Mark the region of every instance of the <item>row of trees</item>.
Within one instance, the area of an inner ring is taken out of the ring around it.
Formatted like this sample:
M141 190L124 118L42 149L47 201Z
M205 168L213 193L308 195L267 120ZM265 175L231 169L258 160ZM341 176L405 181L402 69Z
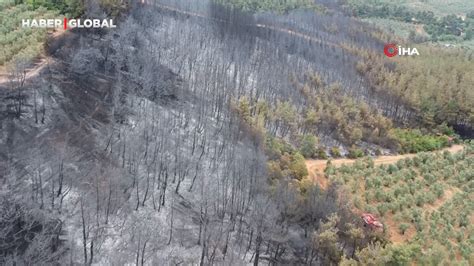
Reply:
M50 10L56 11L69 17L77 17L83 14L86 8L89 3L86 4L86 2L78 0L15 0L11 1L10 5L15 6L24 6L31 10L36 10L40 8L44 8Z
M456 259L458 263L466 262L471 259L467 252L471 249L466 247L473 229L468 226L467 217L472 214L472 201L467 195L473 191L469 186L468 175L472 172L473 150L472 143L468 143L464 151L454 154L448 152L430 153L422 153L412 158L403 159L394 164L375 167L372 160L358 161L353 165L336 168L329 165L325 172L333 182L341 182L350 194L355 208L375 213L385 218L385 229L400 238L410 240L426 256L414 257L415 253L409 253L403 261L417 261L423 264L433 259L439 263ZM435 249L439 254L433 258L432 253ZM403 245L404 248L410 249L410 245ZM454 255L462 253L462 258ZM360 175L364 178L353 178ZM395 228L387 228L387 226L395 226ZM380 255L386 251L378 251ZM445 241L450 238L454 241Z
M84 12L89 12L89 8L94 5L100 5L103 11L110 15L116 16L121 12L128 8L132 1L114 0L83 1L79 0L15 0L14 3L16 5L23 4L34 10L38 8L42 7L46 8L50 10L56 10L65 15L69 17L78 17L84 14Z
M372 17L389 19L411 23L420 24L424 25L424 29L431 37L432 41L437 41L440 37L449 36L454 36L461 37L466 40L469 40L473 38L474 28L474 21L469 13L465 18L460 18L457 14L453 14L440 18L435 16L434 12L428 11L422 11L414 12L405 7L399 5L395 6L391 4L380 3L372 4L364 4L356 1L352 1L349 8L352 14L359 17L368 18Z
M306 102L300 111L291 101L277 102L275 106L271 106L262 100L253 105L244 97L234 104L235 111L255 132L267 133L271 136L280 138L287 141L298 149L305 158L326 158L326 151L317 148L319 144L315 136L331 136L347 147L351 147L363 141L376 144L403 153L411 153L441 149L449 144L448 138L442 134L453 135L452 130L446 126L441 126L437 129L432 129L432 133L437 133L441 136L424 134L419 130L402 129L394 127L392 121L368 105L349 96L344 95L343 90L340 84L325 85L320 76L314 73L308 75L307 80L301 84L295 85L305 98ZM349 157L360 157L364 153L352 147L349 151ZM340 152L334 151L333 155L340 156Z
M30 10L27 5L19 5L13 7L0 10L0 21L2 21L0 28L0 65L4 65L12 61L19 59L33 59L43 51L43 46L46 39L46 29L37 29L21 28L21 23L22 19L56 18L59 13L56 11L48 10L44 8L39 8L35 10Z
M401 57L395 59L396 64L392 67L382 55L371 52L358 52L365 59L357 65L358 72L367 78L371 84L374 94L386 94L390 95L385 103L388 108L384 109L386 115L397 121L407 123L416 121L428 128L432 128L444 122L451 126L464 125L472 128L474 124L473 115L473 109L474 95L471 87L474 68L472 53L468 51L454 49L447 51L439 48L424 46L418 46L423 55L415 58Z

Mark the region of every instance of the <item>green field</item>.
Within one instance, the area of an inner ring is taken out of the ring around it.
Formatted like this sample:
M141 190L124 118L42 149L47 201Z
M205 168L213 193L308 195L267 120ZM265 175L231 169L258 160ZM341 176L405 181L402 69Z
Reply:
M22 19L37 19L60 18L62 13L69 17L78 17L84 12L83 1L77 0L25 0L21 1L7 0L0 0L0 66L4 66L16 60L16 58L31 59L40 55L43 51L44 44L47 36L47 30L38 28L32 29L22 28L21 23Z
M375 166L371 159L360 160L353 165L336 168L330 166L325 170L326 174L332 182L342 183L353 204L354 208L362 212L370 212L379 217L384 224L384 233L394 244L407 244L402 246L413 251L410 261L414 260L422 265L441 265L450 264L454 261L459 265L472 263L474 259L473 255L472 244L474 237L474 228L472 223L474 212L473 182L474 168L474 143L470 143L464 151L454 154L448 152L426 153L421 153L412 158L402 159L395 164Z
M368 23L381 29L386 32L390 32L405 39L409 37L411 31L416 30L416 26L410 23L402 22L384 18L364 18L363 21ZM426 34L424 30L422 28L420 34Z
M348 0L346 7L354 14L367 22L376 26L385 31L392 32L398 36L412 42L419 43L429 41L436 42L442 44L452 44L469 48L474 48L471 41L474 39L474 3L470 0L397 0L393 1L385 0Z
M0 65L5 65L18 58L25 58L30 59L39 55L43 50L44 41L46 40L46 29L33 29L21 28L21 23L22 19L42 18L56 18L60 14L56 11L48 10L42 7L33 10L26 5L18 5L4 8L0 13Z
M375 5L380 4L388 4L402 6L410 9L410 10L415 12L420 11L430 11L434 13L438 16L445 16L451 14L466 14L471 11L474 11L474 2L471 0L349 0L348 2L352 4L371 4Z
M474 10L474 3L470 0L423 0L425 1L419 0L397 0L391 2L399 2L403 5L409 8L412 8L419 11L431 11L440 16L443 16L451 14L465 14L469 12Z

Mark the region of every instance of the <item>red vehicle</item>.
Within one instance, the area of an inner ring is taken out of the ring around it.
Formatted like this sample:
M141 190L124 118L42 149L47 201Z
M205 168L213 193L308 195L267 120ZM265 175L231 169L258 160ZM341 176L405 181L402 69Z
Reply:
M379 228L383 229L383 224L376 219L375 216L369 213L363 213L362 216L363 221L364 219L365 225L371 226L369 227L373 228Z

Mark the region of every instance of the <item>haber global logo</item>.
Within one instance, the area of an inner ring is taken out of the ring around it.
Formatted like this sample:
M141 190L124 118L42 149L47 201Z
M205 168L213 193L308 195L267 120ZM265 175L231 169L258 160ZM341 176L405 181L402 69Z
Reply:
M386 44L384 47L384 52L387 57L402 56L409 56L420 55L417 49L417 48L408 48L400 46L396 44Z
M66 18L62 19L22 19L22 28L58 28L62 27L63 29L74 28L117 28L112 19L82 19L84 20L78 19L71 19Z

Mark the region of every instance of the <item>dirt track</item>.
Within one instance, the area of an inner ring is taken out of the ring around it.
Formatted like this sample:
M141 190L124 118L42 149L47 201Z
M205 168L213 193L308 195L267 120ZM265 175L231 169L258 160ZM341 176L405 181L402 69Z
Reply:
M26 75L25 79L27 80L32 78L38 75L43 68L47 65L47 59L43 58L41 58L30 67L31 68L26 69ZM10 81L9 80L8 74L4 73L0 73L0 84L6 84Z
M49 59L49 61L54 60L50 57L39 56L38 59L35 60L30 67L26 69L26 75L25 79L28 80L35 77L36 76L47 66ZM9 81L9 75L7 70L6 67L2 66L1 68L0 66L0 85L2 84L6 85ZM49 38L58 38L68 31L59 29L55 29L53 32L47 33L49 34Z

